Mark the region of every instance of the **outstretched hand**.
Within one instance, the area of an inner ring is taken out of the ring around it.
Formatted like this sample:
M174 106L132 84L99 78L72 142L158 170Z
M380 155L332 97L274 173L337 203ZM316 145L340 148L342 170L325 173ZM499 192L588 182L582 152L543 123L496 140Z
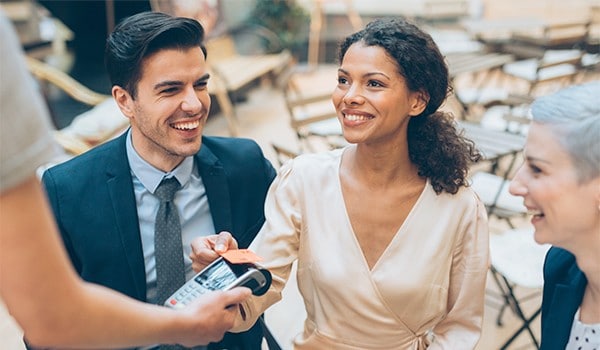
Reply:
M229 331L234 325L236 317L239 313L239 309L238 305L247 299L251 294L250 288L242 287L237 287L227 291L217 291L208 293L195 300L179 312L184 314L187 321L183 323L190 326L181 328L182 334L177 335L178 343L188 347L220 341L223 337L225 332Z
M219 257L223 253L229 250L238 248L237 242L229 232L223 231L219 233L220 234L196 238L192 241L191 246L192 251L189 256L192 261L192 267L195 272L199 272Z

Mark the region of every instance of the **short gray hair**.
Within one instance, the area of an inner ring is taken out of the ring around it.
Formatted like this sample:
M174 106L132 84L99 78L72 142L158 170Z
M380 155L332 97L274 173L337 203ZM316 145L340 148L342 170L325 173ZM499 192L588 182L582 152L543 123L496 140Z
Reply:
M578 179L581 184L600 176L600 80L578 85L570 86L552 94L541 97L535 100L531 108L532 117L534 121L551 126L559 142L565 149L570 156L577 172Z

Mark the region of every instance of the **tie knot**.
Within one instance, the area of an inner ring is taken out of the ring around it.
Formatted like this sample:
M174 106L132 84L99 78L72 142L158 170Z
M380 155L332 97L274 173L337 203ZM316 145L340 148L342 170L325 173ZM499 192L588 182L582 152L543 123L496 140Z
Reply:
M167 179L163 179L157 188L154 194L158 197L161 202L167 202L172 201L175 193L180 187L178 180L174 177L172 177Z

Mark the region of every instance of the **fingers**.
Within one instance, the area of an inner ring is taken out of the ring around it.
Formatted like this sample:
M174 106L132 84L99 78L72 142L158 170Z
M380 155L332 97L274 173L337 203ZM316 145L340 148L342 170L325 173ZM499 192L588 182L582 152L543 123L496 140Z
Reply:
M224 293L223 298L224 301L227 306L243 303L241 302L245 301L249 297L250 297L252 293L250 289L245 287L236 287Z
M237 249L237 242L230 233L226 231L221 231L216 237L214 243L214 249L216 252L221 254L231 249Z
M216 291L204 294L181 310L194 325L193 331L188 340L180 343L186 346L190 346L212 342L219 341L223 336L226 331L230 330L239 314L239 309L238 305L248 297L251 293L249 289L244 287L240 287L227 291ZM231 305L236 307L227 307Z
M191 252L189 256L192 261L192 267L195 272L199 272L205 267L220 256L213 250L213 242L216 236L217 235L202 237L198 237L191 242Z
M214 249L214 240L218 236L214 235L212 236L202 237L198 237L194 239L191 243L191 250L190 258L194 259L194 257L202 259L208 262L215 260L218 256Z
M199 272L212 262L217 259L219 255L231 249L237 249L237 242L229 232L223 231L216 235L214 235L195 238L191 243L191 252L189 256L192 261L192 267L195 272Z

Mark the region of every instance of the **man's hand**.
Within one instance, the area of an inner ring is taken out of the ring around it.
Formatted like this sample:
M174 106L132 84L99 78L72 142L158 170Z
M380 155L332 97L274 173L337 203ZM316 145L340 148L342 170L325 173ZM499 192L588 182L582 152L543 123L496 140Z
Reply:
M185 326L181 329L183 333L177 336L178 342L182 345L189 347L212 342L216 342L222 339L225 333L233 327L236 317L239 313L239 309L238 305L249 297L251 293L250 289L243 287L237 287L227 291L217 291L208 293L195 300L179 312L184 313L185 319Z
M238 248L237 242L229 232L223 231L219 233L220 234L196 238L192 241L191 246L192 251L189 256L192 261L192 267L196 273L203 269L220 256L218 255L229 250Z

